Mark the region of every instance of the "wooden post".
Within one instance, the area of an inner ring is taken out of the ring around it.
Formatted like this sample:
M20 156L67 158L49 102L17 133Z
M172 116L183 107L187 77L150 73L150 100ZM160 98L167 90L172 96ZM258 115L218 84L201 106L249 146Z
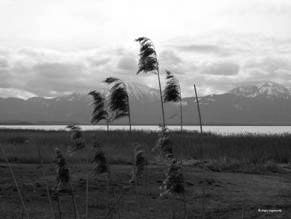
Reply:
M203 133L202 128L202 121L201 114L200 110L199 101L196 88L195 84L194 83L194 88L196 99L197 108L199 117L200 129L200 134L202 134Z
M180 124L181 134L183 131L183 114L182 110L183 110L182 106L182 102L181 89L180 85L179 84L180 94Z
M107 133L108 135L109 132L109 119L107 117L106 121Z
M129 126L130 134L132 131L131 116L130 107L130 105L128 93L128 88L127 90L127 98L128 110L128 114ZM125 84L126 88L127 88L127 87Z

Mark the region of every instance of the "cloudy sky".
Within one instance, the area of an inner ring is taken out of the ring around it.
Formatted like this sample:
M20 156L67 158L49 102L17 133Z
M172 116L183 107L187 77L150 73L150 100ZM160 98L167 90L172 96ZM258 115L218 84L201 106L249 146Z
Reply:
M193 83L196 83L201 94L222 93L234 87L238 84L264 80L269 80L291 86L291 4L290 0L157 0L45 0L0 0L0 96L11 96L28 97L37 95L44 96L54 96L74 92L86 92L92 89L98 89L102 80L108 76L119 77L128 81L144 83L152 87L157 87L156 77L151 75L144 76L140 75L136 76L137 64L138 44L133 40L140 36L146 36L152 39L158 52L162 72L166 69L171 70L176 74L182 84L184 97L193 94Z

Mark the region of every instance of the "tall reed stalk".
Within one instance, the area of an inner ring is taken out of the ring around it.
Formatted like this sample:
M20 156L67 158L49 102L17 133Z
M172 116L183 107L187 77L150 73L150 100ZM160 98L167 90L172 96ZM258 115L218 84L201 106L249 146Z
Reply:
M71 191L71 195L73 204L74 219L79 219L79 215L78 211L77 204L74 193L72 184L70 181L69 185L70 184Z
M72 144L69 151L72 155L75 152L86 148L86 146L88 147L83 136L82 132L81 127L80 127L76 125L68 125L67 128L69 128L72 133L71 136ZM87 219L88 211L88 197L89 177L89 170L87 170L86 180L85 203L85 218ZM71 189L72 200L73 202L74 208L74 212L75 218L79 218L78 209L77 210L77 205L74 194L73 189L72 183L70 182L69 182ZM89 152L88 150L87 162L87 166L89 166ZM94 98L96 94L97 93L92 92L90 92L90 96L91 94Z
M162 89L160 75L159 65L157 57L157 52L156 54L155 48L152 42L149 38L144 37L140 37L134 40L140 44L140 46L139 61L137 74L141 73L141 72L145 73L149 73L150 72L156 74L158 78L158 82L159 88L161 107L162 113L162 127L164 128L166 127L165 120L164 102L163 101Z
M71 178L69 170L67 167L66 160L62 153L60 149L56 148L55 150L56 154L57 174L57 180L56 191L58 196L61 191L67 190L67 189L68 184L70 187L69 191L71 192L71 197L73 205L74 219L79 219L79 215L74 193L73 188L71 181ZM81 138L82 135L78 126L73 125L70 127L72 131L73 129L72 137L75 141L75 145L71 148L71 152L73 152L80 149L84 147L84 143Z
M28 219L30 218L29 213L25 205L23 197L21 193L21 191L16 179L15 175L10 163L7 155L6 155L5 151L2 146L1 144L0 146L1 150L4 157L6 163L9 169L11 175L13 179L15 186L16 186L19 198L22 205L22 207L27 218Z
M197 107L199 119L200 128L200 132L202 135L202 121L200 109L199 101L196 88L195 83L194 85L194 89L196 100Z
M162 95L162 90L160 76L160 72L158 68L157 73L159 86L160 96L161 103L162 117L162 124L164 128L166 127L165 118L165 113L163 100Z
M61 206L59 194L57 192L56 196L57 202L57 207L59 215L59 219L62 219L62 215Z
M48 201L50 208L51 213L53 217L53 218L57 219L56 218L53 205L52 203L52 199L50 193L49 186L47 180L45 180L46 188L46 190ZM42 177L45 178L45 172L43 166L43 160L41 154L40 146L37 146L38 148L39 157L40 167L42 173Z
M89 199L89 175L90 173L89 168L89 164L90 150L88 150L87 161L87 170L86 183L86 187L85 202L85 219L89 218L88 217L88 213Z

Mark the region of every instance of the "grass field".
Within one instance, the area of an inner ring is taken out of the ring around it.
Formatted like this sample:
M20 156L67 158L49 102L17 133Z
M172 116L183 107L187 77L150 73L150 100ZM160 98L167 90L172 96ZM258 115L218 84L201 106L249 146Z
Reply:
M185 177L187 218L202 218L203 211L207 218L264 218L268 216L272 218L291 218L291 210L290 189L291 183L289 162L291 158L291 135L249 135L221 136L208 133L201 136L197 133L185 132L171 132L170 136L174 146L174 153L184 164L184 173ZM159 163L158 154L152 152L158 137L158 132L149 132L135 131L131 134L124 131L112 131L108 133L104 131L87 131L83 133L88 146L96 139L101 142L112 167L112 182L109 188L105 176L90 177L89 188L89 218L184 218L184 203L178 199L159 199L159 187L164 177L165 167ZM45 183L53 187L55 180L54 150L57 146L65 153L71 144L70 133L63 131L2 130L0 130L0 144L7 154L23 193L31 218L51 218L45 192ZM1 218L21 218L21 208L15 187L1 152L0 157L2 162L1 166L0 185L1 207L0 212ZM84 206L85 186L84 182L88 168L86 164L88 151L84 150L72 155L66 154L72 177L72 182L76 197L80 218L84 218ZM146 182L134 190L128 185L129 175L133 161L133 151L135 142L143 145L150 163L147 169ZM69 196L63 195L61 202L63 218L73 218L71 201ZM258 212L258 208L265 209L281 209L282 213L269 215ZM44 160L45 176L42 176L39 166L40 159ZM105 217L109 210L111 216ZM57 204L54 200L55 210Z
M197 133L185 132L182 134L179 132L173 132L170 134L174 147L174 152L176 156L184 160L210 160L224 162L228 161L240 163L257 165L269 163L288 163L291 158L291 135L240 135L224 136L207 133L201 136ZM54 148L59 147L62 151L66 152L71 143L70 133L65 131L44 131L22 130L0 130L0 141L11 161L19 163L38 163L40 152L44 162L49 163L53 161L54 157ZM156 154L150 151L155 145L159 134L155 132L149 132L135 131L131 134L125 131L112 131L108 133L104 131L87 131L82 133L89 147L96 139L102 143L105 151L107 153L111 163L120 164L127 164L132 162L134 145L135 143L139 143L146 149L148 157L151 161L155 160ZM71 158L77 162L86 162L87 152L84 151ZM3 159L1 154L0 159Z

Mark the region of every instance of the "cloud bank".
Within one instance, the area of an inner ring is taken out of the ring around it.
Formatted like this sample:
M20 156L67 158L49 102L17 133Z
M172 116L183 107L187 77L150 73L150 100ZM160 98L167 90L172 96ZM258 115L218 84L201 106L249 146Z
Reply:
M169 70L176 74L182 85L183 96L191 96L193 92L193 83L197 84L201 95L226 92L238 84L247 82L263 80L270 80L290 86L291 82L291 39L273 39L249 35L230 35L226 38L217 35L217 39L207 42L203 36L194 38L182 39L177 44L177 39L163 44L157 48L161 71L163 78L165 70ZM99 48L69 52L45 49L25 48L13 50L1 49L0 58L0 84L2 96L18 95L19 91L23 91L25 97L34 96L53 96L66 94L72 92L87 92L93 89L99 89L103 87L102 80L109 76L115 76L127 81L143 83L151 87L157 87L155 75L136 75L138 56L138 45L134 47L122 47L115 49L109 49Z

